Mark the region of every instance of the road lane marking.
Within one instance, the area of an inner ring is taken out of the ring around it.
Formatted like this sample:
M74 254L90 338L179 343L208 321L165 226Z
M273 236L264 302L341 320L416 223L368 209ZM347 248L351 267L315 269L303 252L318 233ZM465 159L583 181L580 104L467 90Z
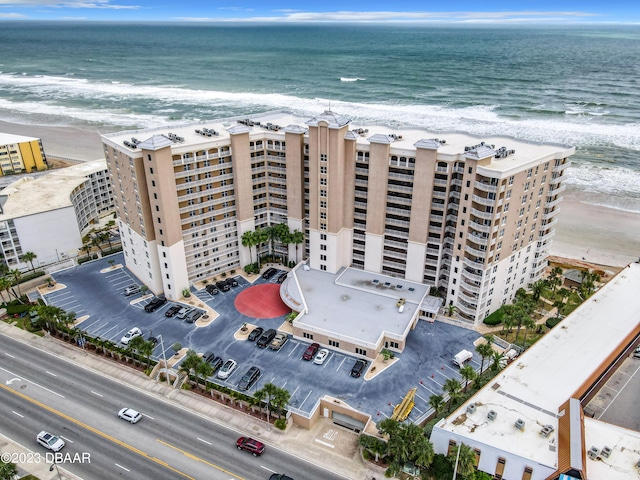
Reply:
M11 357L9 358L14 358L15 360L15 356L12 355L5 352L5 355Z
M57 377L57 375L51 372L47 371L44 371L49 375L50 375L54 377Z
M262 465L260 465L260 467L270 472L276 474L274 473L278 473L277 472L266 467Z
M130 470L116 463L115 464L116 466L126 471L126 472L130 472Z
M244 478L237 475L219 466L207 461L192 454L173 445L163 441L157 438L157 442L175 450L192 459L198 461L215 468L231 476L240 480L245 480Z
M155 418L149 415L142 413L142 415L152 420L156 419Z
M72 441L68 438L61 435L59 436L70 443L75 443Z
M212 443L198 437L197 436L197 440L198 440L206 444L211 445L212 445Z
M91 389L91 393L100 397L103 397L103 395L92 390Z
M168 465L167 463L153 457L143 451L104 432L62 412L22 393L4 385L0 384L0 388L21 398L43 409L61 417L76 425L77 425L126 449L158 464L187 479L196 480L187 474Z
M13 413L18 416L22 418L24 418L24 416L12 410L12 414Z
M30 383L36 386L56 395L62 398L66 398L64 396L54 391L47 388L27 379L5 369L0 367L0 370L2 370L14 376L19 378L19 379Z

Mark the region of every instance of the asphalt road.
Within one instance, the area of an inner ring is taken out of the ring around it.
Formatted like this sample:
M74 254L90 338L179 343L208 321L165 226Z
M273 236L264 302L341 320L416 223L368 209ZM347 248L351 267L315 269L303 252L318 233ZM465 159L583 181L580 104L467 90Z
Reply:
M5 336L0 336L0 401L3 406L0 427L4 434L42 456L48 452L34 441L38 431L46 430L63 437L68 442L61 452L80 459L89 457L91 462L63 463L64 468L84 478L99 479L125 478L130 479L169 478L248 479L264 479L274 472L280 473L285 466L287 475L300 479L338 479L342 477L299 459L271 445L267 445L267 451L260 458L236 449L235 441L243 432L236 432L209 419L93 372L78 365L23 344ZM139 410L145 417L133 426L117 417L118 410L126 406Z

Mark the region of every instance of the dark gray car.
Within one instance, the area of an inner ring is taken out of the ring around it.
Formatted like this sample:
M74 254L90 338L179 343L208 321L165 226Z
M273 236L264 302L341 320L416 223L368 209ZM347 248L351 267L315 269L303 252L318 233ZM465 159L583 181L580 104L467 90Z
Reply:
M237 386L238 390L245 391L251 388L252 385L256 382L260 375L260 371L258 367L253 366L245 373Z

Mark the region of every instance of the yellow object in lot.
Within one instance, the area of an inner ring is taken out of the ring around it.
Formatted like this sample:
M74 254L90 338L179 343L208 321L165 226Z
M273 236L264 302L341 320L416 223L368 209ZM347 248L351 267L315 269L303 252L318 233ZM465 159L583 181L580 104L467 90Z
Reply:
M406 420L415 405L414 400L417 388L412 388L414 389L409 390L400 404L396 405L394 408L393 414L391 418L400 422Z

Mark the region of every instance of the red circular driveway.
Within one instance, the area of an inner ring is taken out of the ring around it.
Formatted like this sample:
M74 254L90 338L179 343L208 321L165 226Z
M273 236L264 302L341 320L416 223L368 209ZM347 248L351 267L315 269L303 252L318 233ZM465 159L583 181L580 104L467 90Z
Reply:
M274 318L288 314L291 310L282 301L279 294L280 288L280 284L264 284L250 287L242 291L236 298L234 304L237 310L244 315L258 319L267 319Z

